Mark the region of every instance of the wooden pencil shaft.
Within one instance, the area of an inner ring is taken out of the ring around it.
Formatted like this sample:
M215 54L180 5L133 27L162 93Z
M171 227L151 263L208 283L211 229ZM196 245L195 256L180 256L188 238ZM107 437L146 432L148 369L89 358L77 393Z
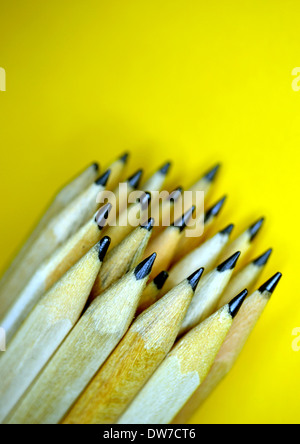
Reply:
M2 382L0 389L0 422L4 419L27 389L63 340L78 319L87 299L101 264L99 257L99 244L90 250L43 298L35 307L12 340L10 345L0 361L0 378Z
M165 424L170 422L197 388L204 380L227 334L232 323L232 319L227 306L196 327L178 342L146 384L117 423L124 424L140 423L147 424Z
M27 394L10 417L7 422L12 423L58 423L63 417L123 336L128 328L134 316L139 298L146 284L147 277L138 281L132 271L117 282L92 303L34 383Z
M182 320L193 295L193 289L186 279L169 293L152 306L137 318L121 342L100 370L69 414L65 422L80 423L114 423L126 408L169 351L175 340Z
M239 355L266 306L270 296L266 293L261 294L258 290L246 299L237 315L221 348L208 375L203 383L195 392L175 418L173 422L177 424L186 423L195 411L200 407L233 367Z

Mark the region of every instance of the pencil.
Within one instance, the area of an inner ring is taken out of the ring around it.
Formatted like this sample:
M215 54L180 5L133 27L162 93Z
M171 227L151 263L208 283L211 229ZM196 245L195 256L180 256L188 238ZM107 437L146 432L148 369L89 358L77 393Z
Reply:
M110 164L108 168L111 172L110 176L107 183L107 189L110 190L114 190L117 186L119 182L121 182L124 176L129 156L129 152L128 154L127 152L123 154L111 164Z
M141 187L141 190L150 192L155 191L160 191L162 188L166 180L166 178L171 166L171 162L167 162L159 168L155 173L148 178L148 180L143 183Z
M155 258L155 253L141 263L134 269L118 281L92 303L57 351L13 413L8 419L8 423L25 423L29 424L56 423L60 421L126 332L134 316L139 298L145 286Z
M175 346L145 385L119 420L118 424L165 424L170 423L196 389L201 385L208 373L240 307L247 293L246 289L232 301L183 337Z
M163 231L160 235L153 240L149 242L145 252L146 257L151 252L155 251L157 254L157 258L152 270L152 273L150 278L154 276L161 270L168 269L179 244L180 240L189 221L195 208L196 207L192 207L177 220Z
M278 283L281 277L281 273L276 273L272 278L246 299L234 321L207 377L203 383L196 391L177 416L175 417L173 422L179 424L185 423L191 416L203 403L218 385L230 371L234 365L250 335L258 321Z
M137 314L139 314L145 310L151 305L155 303L160 297L162 288L164 287L165 283L168 278L168 272L164 271L162 271L149 283L143 292L141 297L140 300L137 311Z
M158 215L153 214L155 220L157 221L154 227L152 237L153 238L157 237L160 233L176 219L179 217L182 212L182 206L180 206L180 214L177 214L176 205L177 202L181 196L183 190L180 185L171 192L169 196L162 200L157 211ZM155 209L156 211L156 206Z
M215 221L217 217L221 211L226 200L226 196L225 196L211 207L204 215L200 215L194 223L194 224L188 228L193 230L193 237L184 236L180 241L175 255L173 260L173 264L177 262L183 257L197 247L203 240L208 231Z
M264 221L264 217L254 223L227 246L223 252L221 256L221 260L225 260L225 258L232 254L236 251L241 251L242 258L245 259L247 254L250 250L253 245L253 241L256 237L260 230Z
M117 216L123 212L127 208L128 202L128 197L130 193L137 189L139 184L144 170L140 169L133 174L124 182L127 187L122 187L123 183L119 183L117 187L114 190L112 196L105 197L105 202L109 203L113 206L114 210L110 214L108 220L107 225L115 225Z
M22 261L12 275L10 279L0 283L0 317L2 317L15 300L41 263L46 259L73 234L79 229L81 225L91 218L98 208L96 197L99 193L104 191L106 183L110 173L108 170L94 183L84 191L61 212L57 216L52 219L48 225L35 240L24 256Z
M231 233L234 227L232 223L221 231L185 256L170 269L168 281L164 287L164 291L167 292L176 285L194 270L201 266L204 267L206 274L215 265L217 260L228 241Z
M115 422L165 357L175 341L179 328L203 271L199 269L137 318L127 333L68 414L63 423L110 424Z
M189 191L191 191L195 193L198 191L202 191L204 193L204 197L207 197L208 193L209 193L216 178L221 165L217 164L203 175L202 177L189 188ZM202 202L202 195L200 198L201 200L197 199L195 194L193 197L193 205L194 205L198 208L200 207L199 206Z
M75 234L59 249L55 252L39 267L23 290L9 309L4 317L0 320L0 324L6 332L6 336L7 344L30 312L39 301L44 294L80 259L100 240L102 228L105 226L108 214L111 208L111 204L107 204L100 209L92 220L85 225Z
M181 336L189 330L212 314L216 309L218 301L221 296L224 289L228 283L232 275L234 267L235 267L241 252L236 252L236 253L219 265L213 270L203 277L199 285L185 317L182 323L179 334Z
M134 230L135 226L131 223L131 219L139 225L149 218L148 211L148 207L150 203L151 198L151 194L147 192L141 192L140 198L138 198L136 202L130 205L127 211L123 211L118 217L115 225L107 227L105 234L111 238L111 248L113 248L121 242L127 236Z
M22 260L27 251L31 246L32 242L36 239L43 229L47 226L51 219L64 209L67 205L85 189L94 182L99 174L99 164L95 162L90 165L83 171L63 187L56 195L37 224L11 264L1 279L3 282L13 274Z
M109 237L105 237L95 246L57 282L34 308L12 340L9 347L0 360L0 378L1 382L0 391L0 422L4 419L27 389L72 328L77 321L86 302L110 242Z
M218 309L224 305L236 294L241 291L242 288L245 287L251 292L265 267L272 252L271 248L264 253L257 258L252 261L245 266L235 275L233 275L230 281L224 291L220 299L218 305Z
M151 217L147 223L138 227L132 232L119 244L106 255L104 262L96 279L89 299L92 300L99 295L111 285L123 276L127 272L136 266L142 258L147 245L151 236L152 229L154 221Z

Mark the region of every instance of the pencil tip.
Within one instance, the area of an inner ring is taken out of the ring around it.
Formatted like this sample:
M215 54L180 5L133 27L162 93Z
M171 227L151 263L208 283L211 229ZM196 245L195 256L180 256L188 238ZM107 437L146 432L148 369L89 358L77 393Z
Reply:
M204 177L207 181L212 182L214 180L221 165L222 164L218 164L216 165L204 175Z
M217 269L219 272L223 272L227 270L231 270L234 268L241 253L240 251L239 251L235 253L230 257L218 266Z
M100 262L103 262L104 259L108 249L111 241L110 237L106 236L105 236L100 240L99 245L99 254L98 254Z
M225 196L221 199L205 213L204 219L204 223L205 223L213 217L216 217L219 213L220 212L227 197L228 196Z
M262 218L250 226L248 230L250 235L250 242L252 242L256 236L260 229L264 221L264 218Z
M137 280L139 280L143 279L148 276L151 272L153 264L156 258L156 253L154 253L148 257L139 264L136 267L134 273Z
M98 172L100 167L99 168L99 163L95 162L92 164L92 166L96 172Z
M153 279L153 283L154 283L158 290L161 290L163 287L169 275L168 272L164 271L162 271Z
M141 224L141 228L145 229L150 232L152 230L154 223L154 218L150 217L144 224Z
M104 187L106 186L108 179L110 175L111 171L109 168L106 172L95 181L96 185L102 185Z
M190 209L174 222L170 225L179 229L180 232L182 232L185 228L189 221L195 209L195 206L192 206Z
M122 157L121 155L119 159L120 160L125 164L127 162L129 155L129 153L127 152L123 154L122 153Z
M171 162L166 162L159 170L159 172L163 174L164 175L166 175L168 172L170 168L171 164Z
M274 275L261 286L258 290L260 293L267 292L271 294L273 293L276 287L282 276L283 275L279 272L278 272Z
M255 259L254 259L252 263L257 266L260 267L264 266L267 262L272 252L272 248L271 248L264 253Z
M204 268L200 268L190 275L187 279L193 290L194 291L195 291L199 281L204 271Z
M109 203L107 203L100 208L96 215L95 220L100 230L105 226L110 210L111 212L112 205Z
M229 312L233 319L236 316L240 309L248 293L248 291L249 290L245 289L240 293L233 299L229 303Z
M127 179L128 184L133 188L137 188L138 186L144 170L140 169L131 176Z
M176 202L178 198L179 198L182 193L183 189L183 187L179 186L173 190L170 194L167 199L170 201L175 202Z
M142 210L143 210L147 209L151 201L151 193L146 191L147 192L141 192L141 196L136 200L140 203Z
M231 224L229 225L225 228L219 232L220 234L229 236L231 233L234 227L234 224Z

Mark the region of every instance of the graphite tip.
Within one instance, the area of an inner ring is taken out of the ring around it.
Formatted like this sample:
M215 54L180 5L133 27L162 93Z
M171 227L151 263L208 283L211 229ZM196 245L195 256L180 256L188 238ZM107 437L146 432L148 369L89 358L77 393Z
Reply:
M227 270L231 270L234 268L241 253L240 251L237 252L232 255L232 256L227 259L217 267L217 269L219 272L223 272Z
M140 169L131 176L127 179L128 184L133 188L137 188L140 182L141 176L142 178L143 171L144 170Z
M250 236L250 242L252 242L256 236L260 229L264 221L264 218L262 218L260 219L249 227L248 231Z
M123 154L122 154L119 159L120 160L125 164L127 162L129 155L129 153L127 152Z
M235 225L231 224L229 225L225 228L219 232L220 234L229 236L231 234L234 227L234 226Z
M150 217L145 223L141 224L141 228L145 229L150 232L152 230L154 223L154 218Z
M177 228L182 232L188 223L195 209L195 206L192 206L192 207L171 225Z
M100 230L105 226L110 210L111 212L112 205L109 203L107 203L100 208L95 217L95 220Z
M187 279L193 290L194 291L195 291L199 281L204 271L204 268L200 268L191 274Z
M212 182L214 180L221 165L219 164L217 164L210 170L206 173L205 173L204 177L207 181Z
M171 166L171 162L166 162L160 169L159 167L159 172L164 175L168 175L167 174Z
M181 186L179 186L173 190L170 194L167 199L168 200L172 202L176 202L178 198L179 198L182 193L183 189Z
M264 253L255 259L254 259L252 263L257 266L260 267L264 266L267 262L272 252L272 248L271 248Z
M108 179L110 175L111 171L109 168L106 172L95 181L96 185L102 185L104 187L106 186Z
M248 291L249 290L245 289L240 293L239 293L235 298L231 300L228 305L229 307L229 312L233 319L236 316L240 309L240 308L244 301L248 293Z
M104 236L100 241L98 245L99 245L99 252L98 254L100 262L103 262L105 256L109 247L111 241L110 237L106 236Z
M143 279L148 276L151 272L153 264L156 258L156 253L154 253L148 257L139 264L136 267L134 271L135 276L137 280L139 280Z
M208 222L210 219L217 216L221 210L225 201L227 197L228 196L225 196L221 199L205 213L204 219L204 223Z
M100 168L99 163L95 162L90 165L93 167L96 172L98 172Z
M153 279L153 283L154 283L158 290L161 290L163 287L169 275L168 272L164 271L162 271Z
M278 272L274 275L261 286L258 290L261 293L267 292L271 294L273 293L278 283L282 276L283 275L279 272Z

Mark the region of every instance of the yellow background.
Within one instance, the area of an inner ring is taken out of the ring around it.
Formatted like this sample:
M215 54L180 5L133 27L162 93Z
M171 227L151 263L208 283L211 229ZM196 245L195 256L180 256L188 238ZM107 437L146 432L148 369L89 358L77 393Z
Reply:
M284 277L233 371L195 416L192 421L201 423L264 422L281 423L300 422L299 398L300 394L299 374L300 354L292 350L292 330L300 325L299 262L299 196L300 92L292 91L292 69L300 65L299 38L299 1L259 0L206 2L197 0L55 1L48 2L28 1L7 1L0 4L0 65L7 70L7 92L0 92L1 196L0 269L3 269L28 232L57 187L92 160L99 160L104 166L124 149L132 151L130 170L143 165L149 171L167 159L174 159L173 182L189 183L215 162L222 161L223 167L212 198L228 193L229 199L219 225L234 221L237 233L256 218L264 215L268 218L252 254L257 254L272 246L274 253L261 281L277 271L283 271Z

